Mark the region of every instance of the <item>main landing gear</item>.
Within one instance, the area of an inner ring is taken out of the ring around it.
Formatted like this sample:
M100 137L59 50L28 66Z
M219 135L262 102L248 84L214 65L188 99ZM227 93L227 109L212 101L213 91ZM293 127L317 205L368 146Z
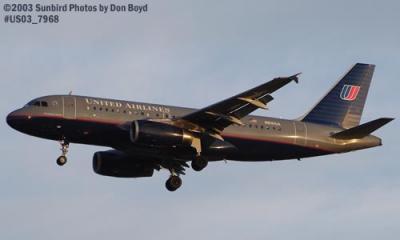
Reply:
M200 171L205 168L208 164L208 161L200 156L196 156L196 158L192 160L191 165L192 169L196 171Z
M62 154L62 155L58 157L56 163L60 166L64 166L62 165L66 164L67 160L66 154L67 154L69 146L69 143L64 139L60 141L61 148Z
M171 191L175 191L176 190L180 187L181 187L182 183L182 181L180 177L178 176L171 175L167 181L166 181L165 185L167 189L167 190Z
M192 143L192 147L195 148L196 152L196 157L192 160L191 165L192 169L196 171L200 171L205 168L208 164L208 163L207 159L203 158L201 155L202 148L201 145L201 141L199 138L195 138Z
M176 171L170 170L171 174L167 181L166 181L165 185L167 189L167 190L171 191L175 191L176 190L180 187L181 187L182 183L182 179L174 172Z
M171 174L167 181L166 181L165 185L168 191L175 191L179 188L180 188L182 184L182 180L179 176L175 169L173 168L169 168L169 170ZM200 171L205 168L208 164L208 161L200 156L197 156L196 158L192 160L191 165L192 169L193 169L196 171ZM189 167L187 164L186 167Z

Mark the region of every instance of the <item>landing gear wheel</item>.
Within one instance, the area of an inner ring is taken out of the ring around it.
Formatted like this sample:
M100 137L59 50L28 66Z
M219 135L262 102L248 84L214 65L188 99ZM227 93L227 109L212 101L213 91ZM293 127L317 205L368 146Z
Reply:
M62 151L62 155L59 157L58 157L56 162L59 166L63 166L67 161L67 159L66 155L68 151L69 146L69 142L65 140L65 138L61 139L63 140L60 140L61 149L60 150Z
M182 185L182 181L180 177L178 176L170 176L168 180L167 180L165 185L168 190L170 191L174 191L178 189Z
M61 156L57 158L57 161L56 161L59 166L63 166L67 161L67 160L66 156Z
M192 160L191 165L192 169L196 171L200 171L204 169L208 164L208 161L206 159L199 157L195 158L197 159Z

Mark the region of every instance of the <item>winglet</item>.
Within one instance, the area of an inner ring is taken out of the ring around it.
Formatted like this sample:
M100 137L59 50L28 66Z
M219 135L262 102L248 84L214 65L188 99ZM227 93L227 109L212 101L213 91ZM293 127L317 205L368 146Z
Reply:
M375 120L374 120L360 125L331 135L331 137L338 139L359 139L364 137L370 134L381 127L393 120L395 119L393 118L380 118Z
M289 77L287 78L294 81L297 83L299 82L298 77L298 76L302 74L302 72L300 72L296 74Z

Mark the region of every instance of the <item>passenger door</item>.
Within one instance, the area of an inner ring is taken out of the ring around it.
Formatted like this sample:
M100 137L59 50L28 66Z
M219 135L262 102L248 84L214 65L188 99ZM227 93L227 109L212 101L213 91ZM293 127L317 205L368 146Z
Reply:
M64 118L69 119L76 119L76 98L73 96L63 96L63 114Z

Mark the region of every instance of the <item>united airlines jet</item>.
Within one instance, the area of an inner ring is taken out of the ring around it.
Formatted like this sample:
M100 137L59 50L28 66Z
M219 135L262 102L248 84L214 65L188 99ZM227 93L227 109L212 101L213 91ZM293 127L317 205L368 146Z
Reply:
M282 87L293 81L298 83L298 74L287 77L280 77L224 100L201 109L195 109L162 105L74 95L54 95L36 98L21 108L10 113L7 117L7 123L13 128L23 133L60 142L62 155L57 159L57 164L61 166L67 162L67 153L70 143L88 144L108 147L112 150L96 152L93 157L93 168L96 173L107 176L132 178L153 176L154 170L166 169L171 173L165 185L169 191L174 191L182 185L181 176L190 165L193 170L200 171L206 167L210 161L232 160L237 161L273 161L291 159L299 159L337 153L343 153L382 145L381 139L370 134L394 118L380 118L360 125L360 121L375 66L359 63L354 65L308 113L296 120L290 120L248 115L257 109L266 109L269 102L273 100L272 94Z

